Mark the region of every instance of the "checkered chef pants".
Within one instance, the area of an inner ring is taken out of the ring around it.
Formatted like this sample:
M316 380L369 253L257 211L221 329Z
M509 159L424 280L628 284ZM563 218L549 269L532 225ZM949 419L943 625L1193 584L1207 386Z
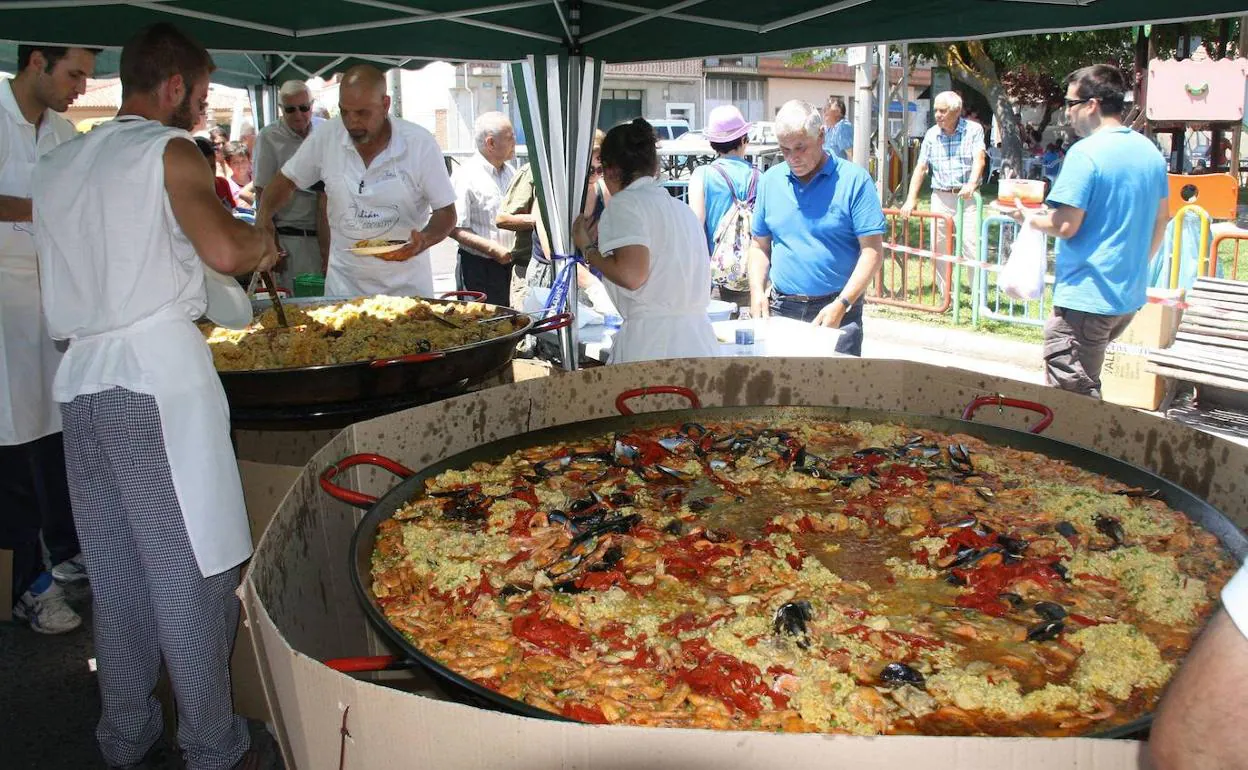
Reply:
M80 396L62 407L67 469L73 508L94 597L94 637L102 704L97 736L105 759L114 766L139 762L163 731L161 707L154 694L163 658L173 685L179 716L178 741L190 770L218 770L235 764L250 745L245 719L232 713L229 663L240 605L234 593L239 581L239 567L207 579L200 575L174 489L155 398L115 387L104 392Z

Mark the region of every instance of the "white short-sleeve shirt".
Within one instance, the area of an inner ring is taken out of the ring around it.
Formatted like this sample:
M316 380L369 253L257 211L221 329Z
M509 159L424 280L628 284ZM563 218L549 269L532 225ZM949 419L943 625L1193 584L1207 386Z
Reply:
M341 119L328 121L312 132L281 170L299 188L307 188L322 180L325 184L331 240L326 290L327 295L350 296L380 294L429 296L432 292L432 271L427 250L404 262L391 262L372 257L359 257L347 251L358 241L370 239L408 240L412 230L424 229L433 211L454 204L456 197L440 148L428 130L409 122L390 117L391 135L389 144L366 168Z
M1228 614L1239 630L1244 636L1248 638L1248 565L1241 567L1223 589L1221 597L1224 606Z

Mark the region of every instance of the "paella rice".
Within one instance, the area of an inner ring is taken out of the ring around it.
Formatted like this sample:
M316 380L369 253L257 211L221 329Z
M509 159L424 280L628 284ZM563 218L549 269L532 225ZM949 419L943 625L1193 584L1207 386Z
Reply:
M256 370L358 362L454 348L508 334L523 322L515 319L486 324L476 322L508 313L502 308L475 302L436 303L409 297L375 296L346 302L284 306L289 327L279 327L274 309L265 310L254 323L241 331L201 324L218 371Z
M390 624L421 652L464 677L533 707L579 721L655 726L865 734L1077 735L1122 725L1148 712L1215 605L1216 596L1236 566L1214 536L1149 494L1061 461L964 436L869 423L807 422L776 426L740 421L645 428L558 445L535 446L428 478L421 493L379 525L372 560L372 593Z

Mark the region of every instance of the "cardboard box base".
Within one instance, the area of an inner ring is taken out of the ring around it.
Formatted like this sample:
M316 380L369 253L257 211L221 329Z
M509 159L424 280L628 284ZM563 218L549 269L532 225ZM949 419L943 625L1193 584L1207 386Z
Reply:
M349 541L363 513L322 493L316 476L323 467L354 452L378 452L416 470L487 442L548 427L614 415L614 396L629 388L676 384L694 389L704 406L807 405L854 407L956 418L976 395L997 394L1049 404L1058 417L1046 434L1148 468L1204 497L1242 526L1248 519L1248 448L1143 413L1056 390L960 370L898 361L846 359L707 359L610 366L494 388L357 424L337 435L313 457L281 504L258 547L244 581L245 598L264 682L288 768L332 767L342 751L346 768L394 767L579 769L662 768L689 770L747 767L894 768L1016 770L1071 768L1130 770L1149 766L1143 743L1117 740L906 737L871 738L591 726L516 717L379 686L335 672L318 662L330 658L391 652L364 615L352 585ZM359 465L339 476L349 487L378 496L393 486L393 476ZM1023 430L1034 422L1035 414L982 409L976 420ZM650 395L633 403L638 412L685 408L682 398Z

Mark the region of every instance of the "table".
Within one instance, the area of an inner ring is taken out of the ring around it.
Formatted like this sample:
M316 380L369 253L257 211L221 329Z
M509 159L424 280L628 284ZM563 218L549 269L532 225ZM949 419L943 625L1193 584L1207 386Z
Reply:
M720 342L719 357L838 357L835 347L842 333L839 329L816 327L809 323L780 317L758 320L736 320L716 322L712 325ZM604 364L608 361L613 339L619 329L598 325L588 325L577 330L581 360ZM558 341L555 333L549 332L538 335L538 345L544 352L557 355ZM723 340L735 340L736 330L748 328L755 331L754 345L739 345Z

